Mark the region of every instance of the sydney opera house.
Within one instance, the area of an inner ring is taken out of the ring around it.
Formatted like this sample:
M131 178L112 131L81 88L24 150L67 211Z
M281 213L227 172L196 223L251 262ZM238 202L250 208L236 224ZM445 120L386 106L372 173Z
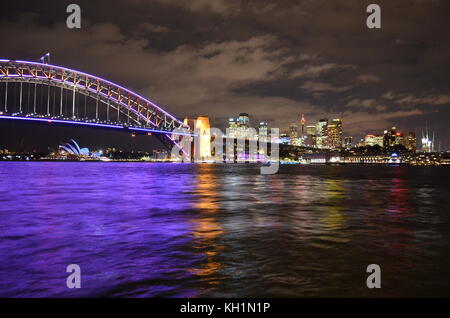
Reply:
M81 148L75 140L71 139L70 142L63 145L60 145L59 148L64 154L69 155L80 157L89 156L90 152L88 148Z

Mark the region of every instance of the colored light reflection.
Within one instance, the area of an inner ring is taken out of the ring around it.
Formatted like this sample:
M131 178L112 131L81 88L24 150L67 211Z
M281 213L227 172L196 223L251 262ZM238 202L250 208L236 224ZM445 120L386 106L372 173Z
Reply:
M223 250L223 246L217 243L217 239L224 233L222 227L216 218L219 208L218 204L219 196L214 178L217 177L214 173L213 166L209 165L200 165L196 184L197 188L196 193L198 200L195 206L201 214L190 221L194 224L192 235L196 238L194 248L199 251L206 259L204 263L199 267L192 269L191 272L204 278L209 285L219 285L220 279L215 273L224 266L217 260L218 253Z

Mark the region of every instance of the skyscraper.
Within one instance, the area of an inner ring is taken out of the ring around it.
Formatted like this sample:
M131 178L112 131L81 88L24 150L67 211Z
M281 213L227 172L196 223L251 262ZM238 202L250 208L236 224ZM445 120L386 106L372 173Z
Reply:
M228 137L233 138L237 138L238 132L238 123L236 119L234 118L229 118L228 125L228 130L227 135L228 133Z
M302 113L300 122L301 126L301 137L304 137L305 135L305 127L306 121L304 117L304 113L303 115Z
M250 126L250 122L249 115L246 113L241 113L239 116L238 120L237 118L238 123L241 128L249 128Z
M404 134L400 132L396 132L395 137L394 145L401 145L406 146L406 141L404 137Z
M383 140L383 147L385 148L389 148L394 146L395 145L397 130L396 132L396 127L392 127L390 130L386 130L384 131Z
M307 135L304 141L305 146L312 147L316 147L316 126L314 125L310 125L306 126L306 133Z
M290 144L293 145L297 145L298 143L298 126L296 123L292 123L290 126L289 130Z
M417 140L414 132L409 132L407 138L406 137L406 142L405 147L410 151L415 152L417 148Z
M237 119L233 118L230 118L229 121L228 134L230 138L242 138L244 139L249 137L250 131L250 122L249 115L246 113L241 113Z
M336 119L332 119L330 124L328 125L327 130L328 144L328 148L333 149L335 149L342 148L343 140L342 141L343 135L342 120L338 118L334 118Z
M267 142L268 132L268 123L266 122L261 122L259 123L258 132L258 138L260 142Z
M316 126L314 125L308 125L310 126L306 126L306 131L307 135L316 135Z
M327 148L328 145L327 138L328 119L320 119L318 123L316 125L316 147L319 148Z
M347 150L352 148L353 146L353 140L351 136L349 136L344 138L344 146L346 150L347 148Z

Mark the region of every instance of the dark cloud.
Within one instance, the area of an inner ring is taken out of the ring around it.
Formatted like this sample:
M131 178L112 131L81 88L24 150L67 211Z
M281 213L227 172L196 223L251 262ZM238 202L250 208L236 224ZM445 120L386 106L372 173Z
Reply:
M216 126L222 127L228 117L247 111L256 121L267 120L273 125L283 128L304 113L309 122L325 117L343 116L346 133L357 136L370 131L379 132L392 125L419 133L426 121L436 132L444 147L450 148L450 139L446 122L450 112L450 90L448 84L450 45L448 38L450 3L445 0L414 0L378 1L382 9L382 30L370 30L365 26L366 6L374 1L348 0L259 1L201 0L153 0L101 1L78 1L82 9L83 25L82 30L68 30L65 25L67 1L17 1L6 4L0 14L1 58L35 59L47 50L52 52L53 62L105 77L144 94L178 117L208 115Z

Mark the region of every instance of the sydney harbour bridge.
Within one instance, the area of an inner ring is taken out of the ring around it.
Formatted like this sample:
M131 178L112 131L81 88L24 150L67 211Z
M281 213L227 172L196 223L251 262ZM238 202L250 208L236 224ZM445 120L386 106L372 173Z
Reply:
M37 62L13 60L0 60L0 120L16 120L40 122L48 124L68 124L84 126L109 128L140 133L154 134L164 145L170 149L174 146L180 147L179 142L183 136L194 136L190 127L146 98L119 85L102 78L68 68Z

